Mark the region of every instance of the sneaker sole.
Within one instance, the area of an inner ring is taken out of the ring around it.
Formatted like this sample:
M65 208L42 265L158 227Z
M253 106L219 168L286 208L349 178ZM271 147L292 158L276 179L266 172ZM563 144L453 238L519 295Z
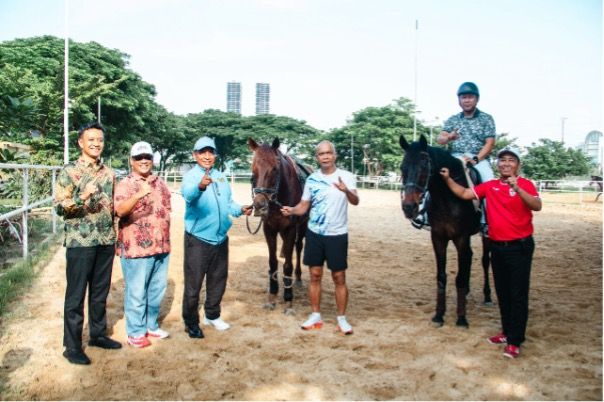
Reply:
M354 334L352 329L348 331L343 331L339 325L337 327L337 332L338 330L340 334L346 336Z
M503 356L507 358L514 359L518 357L519 355L514 356L514 355L507 353L506 354L504 351Z
M503 341L499 342L495 342L490 339L491 338L486 338L487 342L493 345L498 345L505 344L507 343L507 339Z
M129 341L126 343L131 346L137 348L142 348L147 347L151 345L151 343L147 344L141 344L133 343Z
M323 325L323 324L322 320L321 322L318 322L309 326L301 326L301 329L306 330L321 329Z
M146 336L155 339L165 339L169 337L169 334L165 336L158 335L150 333L147 333Z

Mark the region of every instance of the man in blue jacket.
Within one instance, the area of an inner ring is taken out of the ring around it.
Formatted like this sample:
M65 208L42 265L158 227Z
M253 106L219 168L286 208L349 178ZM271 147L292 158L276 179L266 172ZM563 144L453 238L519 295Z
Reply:
M231 326L221 319L221 302L226 287L228 271L228 231L232 225L231 216L238 217L243 214L250 215L252 211L252 206L242 206L234 202L228 181L223 173L213 168L216 160L216 148L214 140L206 136L199 139L194 145L193 156L198 165L184 175L181 190L182 195L186 201L185 224L183 317L185 324L185 330L191 338L204 338L203 332L199 326L199 298L204 276L207 276L204 324L213 326L216 330L225 331Z

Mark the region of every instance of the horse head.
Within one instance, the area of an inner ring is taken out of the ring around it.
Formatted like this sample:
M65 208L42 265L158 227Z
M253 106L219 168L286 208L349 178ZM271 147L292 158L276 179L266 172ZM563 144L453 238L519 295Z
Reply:
M432 165L428 149L427 139L422 135L418 141L409 144L402 134L399 139L399 143L405 154L401 166L401 175L402 179L401 196L402 209L406 218L411 219L416 218L419 212L419 205L427 189L432 171Z
M280 168L280 162L279 139L276 137L271 145L264 143L260 145L255 142L252 138L248 138L248 146L254 154L252 162L252 192L254 212L256 216L260 216L265 219L268 216L270 204L279 204L277 198L279 191L281 169Z

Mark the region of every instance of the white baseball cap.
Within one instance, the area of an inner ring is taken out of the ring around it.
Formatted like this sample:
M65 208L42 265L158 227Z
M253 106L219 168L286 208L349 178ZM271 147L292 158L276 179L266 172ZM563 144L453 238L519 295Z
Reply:
M151 145L146 142L142 141L134 144L131 149L130 156L132 157L140 155L145 154L153 155L153 151Z
M516 157L519 162L520 162L520 153L518 149L514 147L508 146L506 146L497 153L497 158L499 159L502 155L509 154L510 154Z

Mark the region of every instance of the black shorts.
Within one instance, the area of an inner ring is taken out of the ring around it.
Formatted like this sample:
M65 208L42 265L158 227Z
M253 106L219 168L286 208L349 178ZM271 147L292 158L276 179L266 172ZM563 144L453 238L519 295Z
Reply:
M322 266L326 260L328 268L333 272L342 271L347 269L348 234L326 236L317 234L310 230L307 230L306 237L303 260L304 265L312 266Z

